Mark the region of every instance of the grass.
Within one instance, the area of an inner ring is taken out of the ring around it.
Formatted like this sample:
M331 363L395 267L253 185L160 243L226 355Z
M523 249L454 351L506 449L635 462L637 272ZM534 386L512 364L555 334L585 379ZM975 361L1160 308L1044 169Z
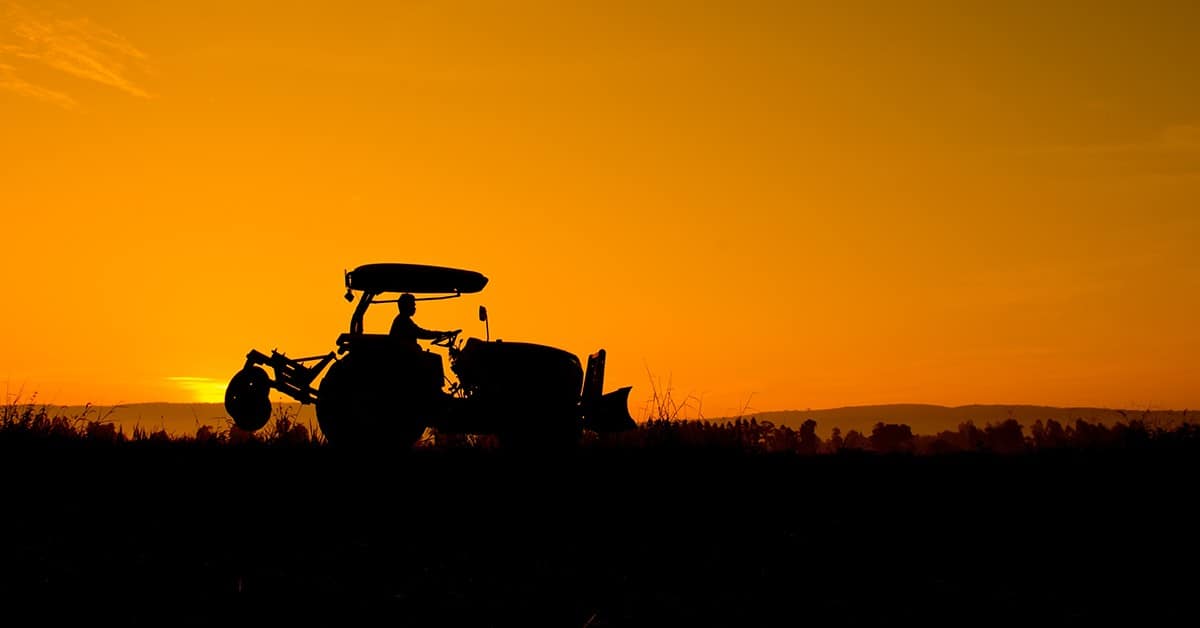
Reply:
M814 422L795 429L749 418L725 422L655 418L622 435L589 434L571 456L508 456L487 437L428 433L412 456L343 455L283 407L258 434L205 426L183 439L139 428L128 434L95 411L65 417L33 402L0 407L0 476L6 480L0 529L0 597L9 615L41 624L191 625L654 626L925 625L1193 625L1197 523L1190 504L1197 464L1195 425L1146 425L1134 417L1117 426L1044 423L1034 430L1004 423L917 436L904 425L881 423L867 433L817 439ZM955 455L953 451L996 452L1003 455Z
M1027 429L1013 419L980 427L968 422L936 434L914 434L906 424L878 422L869 434L852 430L844 435L835 427L829 440L816 436L816 421L809 420L797 428L745 417L721 422L680 418L696 399L674 400L669 384L664 388L654 387L647 420L629 432L614 434L583 433L582 447L597 449L697 449L759 454L828 455L846 453L934 455L969 452L1009 455L1054 450L1114 450L1195 447L1200 441L1200 426L1184 417L1175 426L1152 422L1141 416L1108 426L1079 419L1066 425L1054 420L1037 421ZM298 422L296 408L281 403L274 407L270 422L255 434L238 429L229 419L223 427L199 426L194 434L173 437L164 430L136 426L128 434L110 419L111 410L102 413L88 404L76 415L62 415L46 404L38 404L35 396L25 403L15 399L0 408L0 441L116 445L154 445L183 444L210 446L324 447L327 443L317 426ZM445 434L429 429L414 447L425 450L493 449L499 446L495 437L488 435Z
M84 443L100 445L185 443L203 445L321 446L326 441L315 426L298 422L296 409L284 404L278 404L273 408L271 420L263 430L252 433L237 428L230 419L221 427L199 426L194 434L183 436L173 436L164 429L148 429L136 424L127 435L123 426L118 425L110 418L115 408L101 412L89 403L76 414L64 414L48 404L38 404L35 395L26 402L16 398L0 408L0 439L7 441L62 443Z

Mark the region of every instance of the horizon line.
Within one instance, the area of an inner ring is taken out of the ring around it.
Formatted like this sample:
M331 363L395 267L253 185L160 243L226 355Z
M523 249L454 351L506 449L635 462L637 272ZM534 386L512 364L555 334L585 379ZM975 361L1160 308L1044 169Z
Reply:
M719 415L711 418L735 418L739 416L750 417L761 414L776 413L790 413L821 412L837 410L884 407L924 407L948 409L960 409L976 407L1051 408L1066 410L1086 409L1119 412L1171 412L1188 413L1192 408L1140 408L1092 405L1058 405L1039 403L1029 403L979 402L957 405L951 405L923 402L888 402L880 403L857 404L816 408L788 408L769 410L758 410L737 415ZM144 405L224 405L223 401L137 401L101 404L85 403L48 403L12 402L8 404L17 406L72 407L115 408ZM284 404L289 405L311 405L292 400L272 401L272 405ZM707 420L700 417L691 420Z

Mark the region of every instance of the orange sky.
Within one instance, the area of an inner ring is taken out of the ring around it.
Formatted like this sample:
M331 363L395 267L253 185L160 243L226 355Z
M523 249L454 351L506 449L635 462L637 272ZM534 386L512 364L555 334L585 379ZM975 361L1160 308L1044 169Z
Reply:
M378 260L438 264L477 269L492 279L483 294L419 307L418 323L483 335L473 310L488 305L494 337L558 345L580 355L608 348L608 388L632 383L635 417L650 391L648 372L699 400L703 414L892 402L1005 403L1200 408L1200 246L1200 4L1193 2L850 3L637 1L633 2L306 2L56 2L0 1L0 270L4 292L0 370L10 393L54 403L215 400L250 348L308 355L328 352L353 308L342 299L342 270ZM368 327L386 331L391 309L368 318Z

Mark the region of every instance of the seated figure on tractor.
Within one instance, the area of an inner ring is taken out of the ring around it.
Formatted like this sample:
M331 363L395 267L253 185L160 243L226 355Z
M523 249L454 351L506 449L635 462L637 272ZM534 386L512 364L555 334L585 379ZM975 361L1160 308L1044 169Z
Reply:
M404 293L397 300L398 313L392 323L388 336L395 340L402 350L409 349L421 351L417 339L436 340L455 334L461 330L451 331L442 331L426 330L415 323L412 318L416 311L416 298L410 293ZM444 380L444 373L441 356L433 353L421 352L423 359L427 361L425 367L436 380L439 390Z
M410 293L403 293L396 302L399 312L393 320L390 330L389 335L405 344L411 344L413 348L418 348L417 339L434 340L446 336L453 332L427 330L417 325L411 318L416 313L415 297Z

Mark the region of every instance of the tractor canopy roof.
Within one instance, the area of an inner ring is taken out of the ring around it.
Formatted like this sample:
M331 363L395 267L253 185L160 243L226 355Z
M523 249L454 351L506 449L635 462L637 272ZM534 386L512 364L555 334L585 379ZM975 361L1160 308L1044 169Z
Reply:
M478 272L452 268L426 265L395 263L379 263L360 266L345 274L346 288L372 293L393 292L424 293L479 293L487 284L488 278Z

